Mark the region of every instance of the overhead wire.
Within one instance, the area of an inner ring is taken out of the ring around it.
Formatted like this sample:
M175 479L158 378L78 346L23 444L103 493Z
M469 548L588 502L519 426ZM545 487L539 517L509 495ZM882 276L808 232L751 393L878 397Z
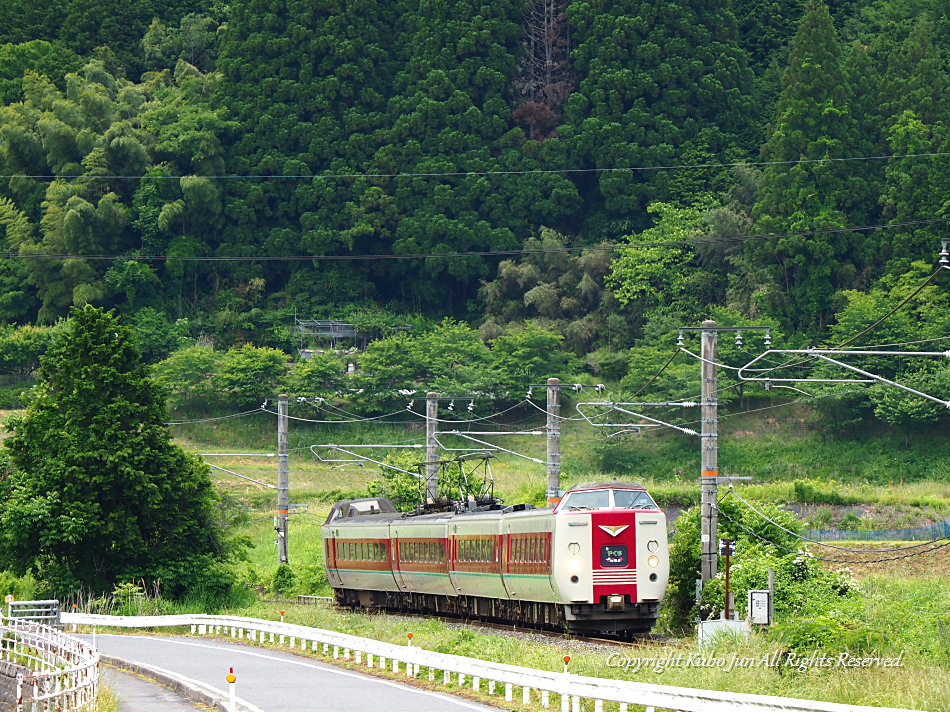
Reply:
M731 488L728 493L718 501L721 502L729 496L736 498L750 510L764 520L783 531L797 538L810 543L829 548L852 553L880 553L910 550L919 548L950 539L950 535L904 547L884 549L856 549L838 546L817 540L811 539L789 529L757 509Z
M781 165L795 165L825 163L837 163L950 156L950 152L923 152L917 153L793 159L785 160L723 162L696 164L669 164L650 166L634 166L579 168L525 169L471 171L442 171L383 173L356 172L350 173L282 174L207 174L194 177L222 180L291 180L389 178L412 178L564 174L582 174L620 172L640 172L732 168L744 166L763 167ZM106 180L175 180L193 176L153 174L121 175L102 175L90 176L82 174L0 174L1 179L69 180L93 177Z
M326 420L310 419L287 415L288 419L303 422L319 424L354 423L379 421L380 419L402 414L406 411L401 410L382 415L370 417L346 420L342 419L336 420ZM266 408L262 408L263 411L278 416L277 412ZM408 423L414 421L397 421L395 422Z
M162 424L167 425L179 425L200 423L217 421L229 419L245 417L251 415L258 414L264 411L260 407L254 410L222 416L180 421L169 421Z
M859 232L933 224L947 224L950 218L931 218L921 220L817 230L755 235L748 234L729 237L705 238L698 237L660 242L624 243L605 243L594 245L535 248L527 248L396 254L294 255L248 255L232 256L220 255L198 256L157 254L149 255L123 254L119 255L97 254L50 253L36 252L32 253L8 252L0 256L9 259L23 258L29 259L112 261L218 262L355 261L428 259L434 257L445 258L481 257L601 251L614 251L622 247L642 248L681 245L716 244L757 240L780 239L786 237L815 237L846 232Z
M950 539L927 550L908 553L893 557L882 557L859 560L834 558L817 556L809 552L798 549L793 549L770 540L729 516L726 512L717 507L718 513L737 526L752 536L770 545L791 553L801 553L820 561L848 564L869 564L895 561L919 556L939 550L950 546Z

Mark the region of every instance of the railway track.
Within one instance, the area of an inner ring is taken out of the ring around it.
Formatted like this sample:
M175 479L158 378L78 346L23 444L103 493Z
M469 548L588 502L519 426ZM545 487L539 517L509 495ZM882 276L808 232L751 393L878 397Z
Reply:
M372 609L372 615L383 615L395 618L437 620L448 624L512 634L526 633L546 638L567 642L618 647L684 647L685 643L680 639L654 634L631 636L584 636L573 633L513 625L509 623L505 623L447 616L442 616L404 611L393 611L382 609ZM340 611L351 611L352 609L337 607L332 597L298 596L298 599L267 599L266 602L302 605L324 604L329 605Z

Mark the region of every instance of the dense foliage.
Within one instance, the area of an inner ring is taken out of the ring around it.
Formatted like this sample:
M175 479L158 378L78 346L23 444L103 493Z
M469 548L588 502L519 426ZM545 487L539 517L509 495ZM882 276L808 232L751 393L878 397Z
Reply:
M6 468L2 482L3 503L0 507L0 564L21 573L31 570L59 595L80 587L92 592L110 591L116 582L135 580L158 583L169 596L180 596L200 588L226 590L229 579L220 565L227 554L207 465L171 443L165 420L164 392L150 378L132 342L130 331L111 315L89 306L76 310L43 359L41 377L25 413L7 423L12 435L4 441Z
M141 353L169 374L185 368L189 379L165 378L176 399L251 405L279 385L321 396L362 389L364 404L384 390L438 387L507 394L540 377L585 370L598 379L621 379L635 393L663 361L672 328L720 314L731 324L764 323L781 328L789 344L834 344L862 332L928 275L947 219L950 17L942 1L739 0L723 3L559 0L309 3L298 0L234 0L229 3L57 0L44 6L8 1L0 11L0 237L11 258L0 263L0 338L30 342L3 346L0 367L9 376L29 375L37 338L19 329L55 322L77 304L116 308L134 328ZM325 358L279 375L299 345L291 336L294 315L322 319L384 314L378 326L360 330L385 342L356 359L352 380ZM859 396L846 423L873 415L906 428L934 421L935 410L886 394ZM892 322L893 342L948 335L938 311L941 280L915 298L918 317ZM542 362L525 361L517 340L561 353ZM930 366L905 368L915 382L945 388ZM445 340L454 356L421 359L413 351ZM444 317L466 320L453 334L438 325ZM681 396L674 364L666 391ZM414 324L413 335L392 336L391 327Z

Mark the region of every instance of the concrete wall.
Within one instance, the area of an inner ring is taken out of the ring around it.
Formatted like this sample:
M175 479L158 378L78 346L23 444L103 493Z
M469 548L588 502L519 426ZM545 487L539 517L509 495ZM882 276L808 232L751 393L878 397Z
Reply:
M4 711L15 709L16 699L16 680L18 673L29 674L30 671L26 668L4 661L0 661L0 710Z

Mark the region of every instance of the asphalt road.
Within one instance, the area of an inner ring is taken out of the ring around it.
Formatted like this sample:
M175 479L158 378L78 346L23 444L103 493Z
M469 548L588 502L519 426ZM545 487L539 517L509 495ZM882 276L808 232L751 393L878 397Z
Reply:
M118 712L196 712L207 709L199 706L180 696L173 690L153 681L145 679L102 665L102 681L115 695L119 701Z
M226 691L228 686L225 677L232 666L236 677L236 694L266 712L461 712L469 710L491 711L496 709L451 696L369 676L284 652L210 640L167 637L110 635L99 634L96 644L103 654L167 669Z

